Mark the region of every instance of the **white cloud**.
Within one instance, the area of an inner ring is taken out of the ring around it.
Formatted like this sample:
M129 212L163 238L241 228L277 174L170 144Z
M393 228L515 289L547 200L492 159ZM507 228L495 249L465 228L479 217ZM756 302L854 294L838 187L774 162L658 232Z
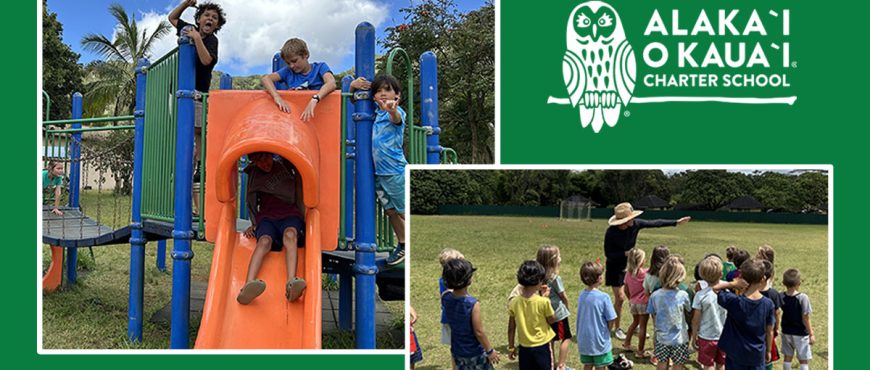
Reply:
M358 23L368 21L378 28L390 13L387 5L371 0L218 0L227 15L227 22L217 34L219 41L219 59L216 70L234 70L241 74L260 74L268 72L272 57L288 38L299 37L307 42L311 54L310 61L323 61L337 70L342 59L354 52L354 31ZM161 20L167 20L168 11L162 14L153 11L136 14L139 26L153 31ZM158 41L153 48L152 60L164 54L176 46L177 38L173 34ZM182 16L183 21L193 22L194 9L187 9Z

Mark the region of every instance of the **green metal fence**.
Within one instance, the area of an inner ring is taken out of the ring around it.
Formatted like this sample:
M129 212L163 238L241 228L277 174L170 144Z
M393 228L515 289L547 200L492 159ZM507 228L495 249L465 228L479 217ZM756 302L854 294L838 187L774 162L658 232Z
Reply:
M178 87L178 49L176 48L153 63L147 70L146 86L145 133L143 151L142 218L168 222L174 221L174 193L177 115L176 94ZM199 215L204 215L205 207L204 191L205 187L205 164L208 98L208 93L200 93L202 104L200 146L200 182L198 188ZM200 216L193 219L199 231L198 237L203 237L204 225L204 218Z
M178 88L178 49L176 48L153 63L147 70L145 109L145 128L143 152L142 204L141 213L143 219L151 219L172 222L174 218L174 190L176 129L177 115L175 94Z

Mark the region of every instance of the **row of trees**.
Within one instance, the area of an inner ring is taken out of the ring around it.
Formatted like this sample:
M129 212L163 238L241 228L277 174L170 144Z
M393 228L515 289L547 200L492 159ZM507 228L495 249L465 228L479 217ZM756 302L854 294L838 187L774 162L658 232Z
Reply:
M723 170L709 170L687 171L668 175L659 170L593 170L580 172L564 170L465 170L461 171L421 170L411 172L411 206L414 213L434 213L441 204L488 205L558 206L561 200L576 195L587 197L603 208L625 201L634 201L648 195L655 195L673 204L689 205L702 210L716 210L738 197L749 195L754 197L768 208L779 211L798 212L815 209L828 200L828 174L821 172L785 173L777 172L730 172Z

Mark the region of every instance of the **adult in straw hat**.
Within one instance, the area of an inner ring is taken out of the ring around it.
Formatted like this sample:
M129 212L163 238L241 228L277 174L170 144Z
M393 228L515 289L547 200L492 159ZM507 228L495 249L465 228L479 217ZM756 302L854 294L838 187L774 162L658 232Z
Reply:
M605 233L604 244L604 250L606 258L605 279L605 285L612 287L614 295L614 307L617 315L614 335L620 340L624 340L626 335L620 327L620 317L622 305L625 299L624 288L624 272L627 266L627 257L628 251L635 247L638 234L641 229L681 225L690 221L692 217L683 217L677 220L668 220L664 219L654 220L647 220L636 218L644 212L633 208L630 203L626 202L617 205L614 209L614 214L608 221L609 226Z

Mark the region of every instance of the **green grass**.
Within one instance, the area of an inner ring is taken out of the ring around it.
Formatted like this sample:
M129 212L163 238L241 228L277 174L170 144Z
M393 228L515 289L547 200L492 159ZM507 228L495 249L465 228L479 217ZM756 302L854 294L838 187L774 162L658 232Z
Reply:
M144 305L143 342L134 344L127 340L128 293L130 244L121 245L93 247L93 259L87 248L79 248L78 281L74 286L63 286L56 292L43 294L43 345L47 349L169 349L170 324L149 322L151 315L171 301L172 261L168 255L173 242L167 241L167 272L160 272L156 267L156 242L149 242L146 248L144 280ZM105 190L100 194L96 190L82 192L81 203L87 215L96 218L99 203L100 223L119 227L129 223L130 197L115 197ZM208 281L214 244L195 241L192 246L194 257L191 267L191 281ZM352 349L355 345L353 333L340 333L332 335L324 335L322 341L324 349ZM405 338L394 338L387 332L378 332L377 348L403 348ZM404 327L404 302L385 302L394 317L393 327ZM190 322L190 343L194 344L201 317L193 315ZM47 269L50 262L50 247L44 244L42 248L43 272ZM325 289L337 288L337 284L324 285Z
M572 332L577 334L574 324L578 292L583 288L578 272L582 262L603 258L603 239L606 226L605 220L581 221L561 221L549 218L450 216L413 216L411 223L411 304L420 316L415 327L425 358L416 369L450 369L449 346L440 344L440 304L437 281L442 269L436 258L443 248L450 247L460 251L478 268L468 292L481 301L483 323L489 339L501 354L502 363L495 368L517 369L517 361L507 361L507 295L516 283L516 269L524 259L534 259L537 248L542 244L553 244L560 247L562 259L561 275L565 284L570 304ZM781 273L791 267L800 268L803 278L802 291L809 295L813 306L812 322L816 337L811 364L813 369L828 369L828 251L827 227L823 225L787 225L705 222L694 221L676 228L647 229L640 233L637 246L645 250L649 258L653 246L663 244L686 259L690 276L694 265L706 253L713 252L724 255L726 245L734 244L754 254L759 245L767 243L776 248L776 288L782 290ZM570 346L567 364L573 368L582 368L575 342ZM622 329L628 329L630 318L627 303L623 308ZM655 369L647 362L636 361L635 368L641 370ZM697 355L693 354L687 368L698 370ZM620 353L621 342L613 340L614 355ZM647 340L647 349L651 349L651 340ZM605 292L612 295L610 288L603 288ZM628 357L634 361L634 355L626 353ZM781 367L781 360L774 367Z

